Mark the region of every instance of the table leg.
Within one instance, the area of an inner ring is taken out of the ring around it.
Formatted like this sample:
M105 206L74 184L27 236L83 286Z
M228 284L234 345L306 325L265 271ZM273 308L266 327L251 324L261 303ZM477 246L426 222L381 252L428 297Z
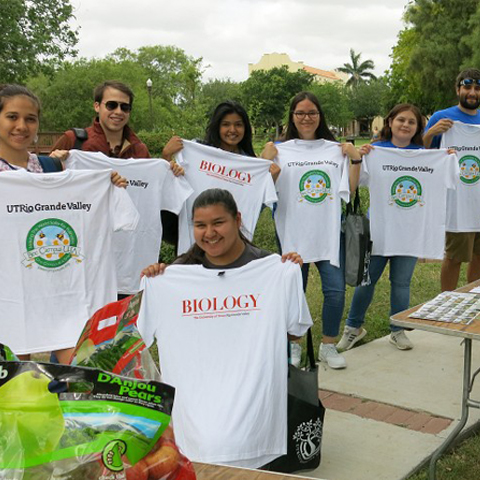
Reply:
M468 419L469 409L469 400L470 386L471 368L472 346L472 340L469 338L464 338L464 369L462 395L462 411L459 423L445 440L443 444L435 451L430 461L429 476L429 480L436 480L436 464L439 458L452 443L464 427Z

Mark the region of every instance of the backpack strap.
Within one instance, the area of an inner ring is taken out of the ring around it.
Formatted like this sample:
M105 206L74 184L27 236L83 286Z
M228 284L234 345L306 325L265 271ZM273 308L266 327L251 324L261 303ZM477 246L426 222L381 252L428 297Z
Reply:
M41 165L43 172L47 173L63 171L63 167L62 163L59 159L50 157L48 156L39 156L37 157Z
M72 128L71 130L74 132L75 136L75 142L73 148L73 149L82 150L82 146L84 142L88 139L88 134L85 128Z

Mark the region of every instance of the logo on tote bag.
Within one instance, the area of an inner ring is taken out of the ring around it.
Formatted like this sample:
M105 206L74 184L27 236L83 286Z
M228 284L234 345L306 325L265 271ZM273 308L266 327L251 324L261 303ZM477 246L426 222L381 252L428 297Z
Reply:
M312 170L303 175L299 183L299 195L298 200L299 202L306 201L313 204L320 204L325 201L327 197L333 199L331 188L331 181L329 176L324 172L320 170Z
M472 155L463 156L459 161L460 173L460 179L463 184L468 185L473 185L477 183L480 179L480 160L476 157Z
M24 259L22 262L25 267L31 267L35 262L41 269L47 269L51 271L60 269L71 260L75 259L79 264L83 258L80 254L77 235L71 226L67 223L59 219L51 218L42 220L34 225L27 234L26 245L27 250L24 254Z
M309 461L319 453L321 447L322 433L322 423L320 419L318 419L314 422L311 420L299 424L293 436L293 439L296 443L296 450L298 459L301 463L305 463Z
M405 208L410 208L418 204L420 206L425 206L422 197L422 187L419 181L415 178L411 176L402 176L395 180L391 187L391 194L389 204L395 204L400 207Z

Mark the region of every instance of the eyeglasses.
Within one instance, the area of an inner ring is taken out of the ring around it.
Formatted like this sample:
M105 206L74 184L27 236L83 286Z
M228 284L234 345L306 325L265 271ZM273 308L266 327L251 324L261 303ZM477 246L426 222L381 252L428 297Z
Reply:
M122 111L122 112L127 113L131 112L132 107L131 104L127 103L120 102L114 101L109 101L105 102L100 102L103 103L108 111L112 111L116 110L119 106Z
M308 116L309 118L314 119L319 115L319 112L317 111L305 112L301 111L297 111L292 113L300 120L304 119Z
M461 81L460 81L459 85L468 87L473 85L480 86L480 79L479 79L466 78Z

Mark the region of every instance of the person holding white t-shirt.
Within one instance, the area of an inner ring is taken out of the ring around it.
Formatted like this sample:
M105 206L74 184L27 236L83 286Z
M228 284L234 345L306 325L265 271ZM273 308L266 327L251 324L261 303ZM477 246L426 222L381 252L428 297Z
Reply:
M341 200L348 201L350 192L355 190L358 182L361 156L351 143L339 144L329 129L325 116L315 95L309 92L299 92L291 102L284 144L275 145L271 142L266 145L263 155L267 158L276 158L275 163L279 163L280 173L276 184L279 201L274 216L282 250L293 245L306 262L302 268L304 291L307 287L309 262L315 263L321 277L323 294L322 325L323 334L318 357L332 368L339 369L346 367L346 361L335 347L345 304L344 244L341 233ZM301 354L301 346L292 342L292 358L298 362Z
M222 189L209 189L200 194L195 201L192 212L196 244L167 268L165 264L153 264L142 271L146 277L158 277L143 279L144 293L137 327L148 346L156 337L163 380L176 388L176 398L172 418L176 441L191 460L252 468L264 467L286 452L287 392L287 338L298 338L304 335L312 323L303 291L300 269L294 263L302 264L299 254L291 253L280 257L253 246L241 232L241 216L231 193Z
M199 143L218 148L225 151L255 158L256 156L252 141L252 127L247 112L238 102L228 100L218 104L211 116L208 123L203 140ZM162 150L162 158L174 163L175 156L185 147L182 138L177 135L173 135ZM162 221L170 234L168 241L176 246L178 245L178 217L168 212L162 214ZM277 165L272 162L270 166L270 171L274 180L278 177L279 169ZM262 155L261 157L271 161L274 157L267 157ZM172 235L171 232L177 232L177 235Z
M36 155L29 152L29 146L34 143L38 133L40 112L41 108L39 99L35 94L24 86L13 84L2 84L0 88L0 173L22 169L32 173L44 173L44 164ZM126 187L127 180L114 171L111 175L111 182L118 187ZM57 356L62 363L67 363L73 348L71 349L62 349L57 351ZM18 355L23 360L28 360L30 355ZM60 170L64 167L60 164L55 166L55 170ZM48 159L51 171L53 171L52 159Z
M380 278L388 262L390 263L391 302L390 316L409 308L410 292L410 285L417 259L416 257L406 256L388 256L372 255L370 262L370 277L371 281L369 285L356 287L343 335L337 346L340 350L347 350L351 348L365 336L367 332L362 326L364 322L367 310L373 298L376 283ZM399 104L392 109L384 120L384 126L380 134L380 140L372 145L363 145L359 150L362 155L366 155L376 147L381 147L407 149L423 149L422 133L424 126L424 120L419 110L416 106L408 104ZM389 341L401 350L408 350L414 348L412 343L401 327L390 325L391 333Z

